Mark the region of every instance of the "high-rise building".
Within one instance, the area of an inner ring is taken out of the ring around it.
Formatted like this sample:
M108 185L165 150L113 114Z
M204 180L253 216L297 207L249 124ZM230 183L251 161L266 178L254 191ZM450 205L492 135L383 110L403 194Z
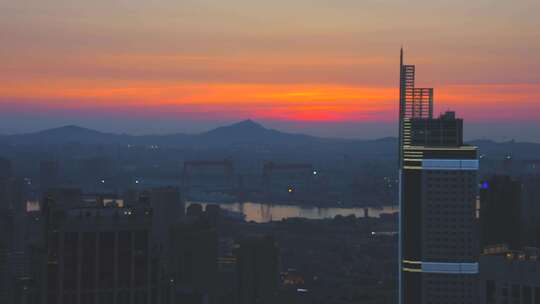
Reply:
M237 272L237 280L238 296L237 303L242 304L265 303L274 303L273 300L278 290L279 276L279 250L275 241L271 236L264 236L262 237L249 237L244 239L239 242L239 246L236 250Z
M42 202L41 217L43 237L43 245L39 248L41 271L38 282L41 293L40 304L67 304L76 303L85 304L106 303L127 304L171 304L175 303L198 304L213 304L215 283L217 276L217 233L215 227L207 223L202 216L198 218L185 218L183 198L178 188L164 187L149 190L138 196L136 201L129 202L113 197L82 195L79 189L61 189L48 191ZM33 282L19 281L20 286L31 286Z
M477 303L478 254L479 253L476 218L478 160L476 147L463 144L463 121L455 117L454 112L448 112L437 118L433 118L433 88L416 88L415 83L415 65L403 65L403 50L401 50L400 67L399 144L400 211L399 298L401 304L442 303Z
M521 236L521 240L524 246L531 246L540 248L540 174L532 174L521 177L522 185L522 206L521 211L522 215Z
M514 250L512 251L501 248L493 248L492 252L484 254L480 257L480 266L482 270L480 276L480 294L478 303L485 304L512 303L527 304L540 303L540 262L538 258L540 253L539 249L533 248L524 248L518 251Z
M42 303L58 304L83 303L155 303L156 278L152 274L151 244L150 243L152 216L151 212L143 207L139 208L82 207L76 201L58 206L53 197L49 196L44 201L44 228L46 235L46 250L44 276L41 281L43 294Z
M175 187L162 187L149 190L150 205L152 209L152 213L154 220L152 224L153 225L152 232L152 238L167 247L167 242L168 232L172 225L185 216L185 208L183 199L179 188ZM167 248L162 248L162 250L167 251Z
M183 220L171 228L171 245L172 261L169 268L164 271L172 284L168 294L171 300L165 303L203 304L210 303L215 303L218 273L217 263L218 257L218 238L216 228L208 223L203 217L188 217Z
M481 182L480 191L480 199L481 247L505 244L511 249L516 250L521 247L521 231L522 215L521 210L522 200L521 196L522 188L521 182L518 181L509 176L503 176L497 175Z
M29 243L30 239L27 233L27 228L30 221L27 212L27 198L28 186L27 181L12 176L12 169L11 162L1 158L0 163L0 274L0 303L20 303L17 292L21 284L22 280L29 279L31 270L30 260ZM30 287L27 285L24 298L25 303L34 303L28 298L35 290L30 291Z
M8 260L9 242L10 238L7 232L10 220L9 216L5 210L0 210L0 303L7 303L9 299L9 275Z
M12 240L10 243L10 255L15 252L23 250L25 224L26 218L26 194L25 183L22 179L14 178L9 178L5 179L0 179L0 213L8 214L11 219L11 224L7 232Z
M36 288L31 284L36 276L33 275L34 269L31 264L31 255L29 241L25 238L24 229L28 219L23 216L16 213L12 210L0 210L0 303L27 304L32 304L36 303L38 294Z

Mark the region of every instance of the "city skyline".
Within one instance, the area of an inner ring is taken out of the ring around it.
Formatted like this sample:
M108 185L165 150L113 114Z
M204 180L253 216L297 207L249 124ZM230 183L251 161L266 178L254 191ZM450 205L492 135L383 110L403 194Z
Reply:
M0 304L447 304L540 303L540 1L460 0L294 0L253 1L249 0L53 0L21 0L0 2L0 287Z
M0 100L2 133L19 133L71 124L107 131L141 134L182 132L193 133L249 118L276 129L322 136L357 138L375 138L395 135L395 101L397 97L394 53L401 43L412 55L411 60L422 64L422 82L434 87L438 114L449 108L457 111L468 121L469 139L486 138L498 140L540 140L533 132L521 132L520 127L527 124L529 130L537 129L540 116L539 46L536 31L539 22L533 12L538 3L527 1L516 4L481 1L465 5L457 3L383 1L353 2L300 1L286 5L281 1L269 4L260 4L237 0L223 4L187 0L181 4L163 0L150 5L141 1L75 4L62 1L47 4L26 2L5 3L0 6L6 14L2 21L2 63L5 73L1 75ZM424 17L417 20L405 19L413 12ZM309 13L304 10L309 3Z

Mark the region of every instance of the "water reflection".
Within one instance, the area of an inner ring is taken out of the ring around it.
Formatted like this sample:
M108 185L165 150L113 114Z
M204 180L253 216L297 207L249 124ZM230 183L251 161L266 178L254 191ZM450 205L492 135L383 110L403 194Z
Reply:
M246 221L253 221L259 223L263 223L273 221L279 221L286 218L292 218L296 217L312 219L316 219L333 218L337 215L347 216L353 214L357 217L364 217L365 208L324 208L308 206L288 205L279 205L259 203L246 202L242 203L232 203L218 204L224 209L235 212L243 213L246 217ZM370 217L378 217L383 213L391 213L399 211L397 206L386 206L378 208L372 207L366 208ZM200 203L204 206L209 203Z

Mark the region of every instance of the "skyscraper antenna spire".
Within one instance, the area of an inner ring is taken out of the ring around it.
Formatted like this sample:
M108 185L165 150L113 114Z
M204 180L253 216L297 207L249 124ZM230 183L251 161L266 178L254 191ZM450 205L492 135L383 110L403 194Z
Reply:
M401 45L400 52L400 66L404 65L403 64L403 45Z

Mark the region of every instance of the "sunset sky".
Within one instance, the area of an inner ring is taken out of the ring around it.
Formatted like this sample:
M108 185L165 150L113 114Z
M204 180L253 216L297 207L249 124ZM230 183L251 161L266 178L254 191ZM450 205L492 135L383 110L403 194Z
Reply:
M248 118L280 130L326 136L361 138L396 136L399 48L404 45L407 64L417 64L417 85L435 87L436 112L452 109L466 119L466 138L516 139L540 142L540 0L501 1L496 0L452 1L426 0L280 0L266 1L244 0L102 0L84 1L62 0L6 0L0 3L0 133L15 133L73 124L105 131L140 134L182 132L197 132Z

